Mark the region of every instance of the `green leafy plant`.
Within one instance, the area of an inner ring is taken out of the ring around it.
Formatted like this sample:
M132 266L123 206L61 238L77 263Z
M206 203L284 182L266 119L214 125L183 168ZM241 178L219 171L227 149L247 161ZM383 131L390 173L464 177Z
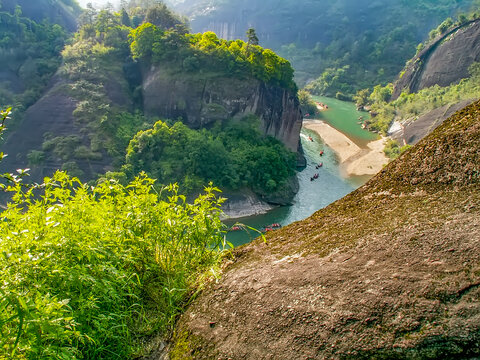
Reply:
M129 358L141 354L139 345L143 339L170 330L178 314L201 287L206 278L214 276L225 243L223 226L219 218L222 199L217 197L218 188L209 187L192 203L187 203L175 184L156 189L154 181L143 174L125 186L114 180L105 181L95 186L88 186L62 172L58 172L51 178L45 178L40 195L32 188L26 189L18 184L10 187L14 199L0 215L0 358L99 359Z

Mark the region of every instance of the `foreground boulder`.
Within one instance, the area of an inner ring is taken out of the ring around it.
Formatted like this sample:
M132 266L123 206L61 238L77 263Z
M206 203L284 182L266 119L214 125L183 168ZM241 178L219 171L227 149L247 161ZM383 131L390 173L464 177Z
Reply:
M343 359L354 358L397 359L472 358L480 354L480 101L458 112L399 159L391 164L363 187L308 218L268 235L265 243L260 240L236 250L235 259L227 266L222 279L208 288L190 307L179 322L170 349L170 359Z

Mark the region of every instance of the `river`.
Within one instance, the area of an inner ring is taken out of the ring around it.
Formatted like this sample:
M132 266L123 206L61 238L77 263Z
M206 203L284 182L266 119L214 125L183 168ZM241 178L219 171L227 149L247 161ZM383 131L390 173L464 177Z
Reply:
M307 167L298 173L299 190L295 197L293 205L277 208L265 214L236 220L241 223L256 229L261 229L273 223L278 223L282 226L307 218L318 210L343 197L366 182L369 177L356 177L346 178L342 177L339 170L338 161L334 152L323 143L315 132L302 128L301 140L307 162ZM326 97L314 97L314 100L328 105L328 110L322 112L316 119L321 119L346 135L361 147L365 146L369 141L376 139L376 135L362 129L359 123L359 117L367 118L370 114L357 111L354 104ZM236 246L247 243L259 235L255 231L235 231L227 233L227 240ZM320 174L317 180L311 181L311 177L316 173ZM314 168L322 161L323 165L320 169ZM231 226L235 221L226 221L227 225ZM325 151L322 157L320 151ZM312 142L309 137L313 138Z

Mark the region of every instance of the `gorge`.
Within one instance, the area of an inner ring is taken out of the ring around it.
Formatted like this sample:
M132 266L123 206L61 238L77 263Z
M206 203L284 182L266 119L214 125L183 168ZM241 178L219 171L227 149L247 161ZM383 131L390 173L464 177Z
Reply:
M0 359L406 359L474 359L480 356L480 151L480 77L477 4L469 0L367 1L341 0L305 1L168 0L168 4L190 16L191 27L206 26L201 33L189 32L189 22L157 0L126 0L100 10L88 5L81 14L76 0L0 0L0 131L3 135L0 176L2 201L0 219ZM267 214L241 220L249 232L232 231L237 219L224 219L222 212L243 216L274 209ZM227 36L235 33L246 40L224 39L211 31L210 25ZM258 237L258 229L273 224L275 229ZM402 130L387 137L391 123Z

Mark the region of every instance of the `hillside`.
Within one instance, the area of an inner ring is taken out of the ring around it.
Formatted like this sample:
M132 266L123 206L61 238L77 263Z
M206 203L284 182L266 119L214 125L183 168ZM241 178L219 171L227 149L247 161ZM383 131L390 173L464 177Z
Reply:
M39 99L51 78L61 64L60 54L71 31L76 29L76 17L81 10L74 1L42 1L5 0L0 3L0 103L2 107L14 105L16 118L20 118L25 110Z
M397 1L341 0L312 1L308 0L279 2L272 0L261 1L249 0L245 1L229 0L225 1L213 0L169 0L175 9L189 17L193 31L214 31L221 37L228 39L242 38L249 27L255 28L261 45L273 49L291 62L296 70L296 81L301 86L321 76L318 93L334 96L339 91L348 94L354 94L356 90L393 80L408 59L415 55L415 46L429 36L428 32L449 16L455 17L457 13L469 11L473 1L469 0L452 1L448 0Z
M436 38L414 57L409 62L401 76L395 84L392 96L392 100L398 99L402 92L415 93L423 89L437 85L444 87L457 83L461 80L470 76L469 69L472 64L480 61L480 20L476 19L454 27Z
M33 1L29 0L2 0L0 10L12 13L14 12L16 7L20 5L23 16L37 22L40 22L45 19L52 23L58 24L70 31L75 31L77 27L77 16L80 14L81 10L76 0L37 0Z
M251 189L265 200L281 204L289 203L296 192L295 167L302 118L292 68L288 62L270 50L241 41L219 40L214 33L190 34L176 15L161 3L151 8L133 9L135 15L90 9L85 23L62 52L62 66L48 85L47 91L25 111L23 120L18 122L5 141L4 150L10 155L1 163L2 170L11 172L20 167L31 169L31 180L38 182L59 168L87 182L101 177L113 177L125 182L144 170L164 184L178 182L186 193L195 193L211 181L225 190Z
M453 113L471 103L480 97L480 68L479 64L480 56L480 21L476 13L470 15L470 21L466 16L461 18L456 23L451 19L447 19L437 28L430 31L430 39L424 44L419 44L417 55L408 61L404 69L398 76L396 81L385 86L378 85L371 91L367 89L359 91L355 97L358 107L366 107L371 111L372 117L366 124L372 130L388 134L402 145L415 143L433 130Z
M363 187L308 218L268 235L265 242L259 240L236 251L235 262L227 262L222 280L210 286L191 306L179 322L170 352L171 359L291 359L295 358L330 359L434 359L473 358L480 355L480 221L480 101L455 114L413 148L388 166Z

